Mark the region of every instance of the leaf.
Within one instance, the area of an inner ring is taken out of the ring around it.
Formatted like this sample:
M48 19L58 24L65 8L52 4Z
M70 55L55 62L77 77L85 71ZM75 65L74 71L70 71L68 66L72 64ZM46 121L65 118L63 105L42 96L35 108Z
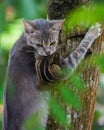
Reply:
M64 109L60 106L59 102L57 102L55 98L51 97L51 101L50 105L51 103L50 110L52 114L52 116L53 114L55 118L63 127L66 123L66 114Z
M25 130L36 130L34 129L39 130L44 130L44 128L38 123L40 122L39 113L38 112L32 115L27 119L26 120L24 124L24 126Z
M77 88L75 89L79 89L81 91L85 90L85 85L84 80L77 74L79 73L73 73L75 74L71 75L70 80L71 78L72 84Z
M75 95L77 94L73 93L74 92L67 87L69 86L63 86L65 87L61 86L60 87L60 95L61 95L63 100L67 103L73 107L73 108L79 110L77 109L81 109L82 105L80 99Z
M84 6L83 8L82 6L76 9L69 14L66 19L65 27L66 31L69 31L73 28L77 26L77 27L79 26L83 26L81 27L87 28L92 25L96 23L97 22L103 22L104 20L104 12L103 14L104 10L104 4L93 4L87 7Z
M104 73L104 54L100 55L96 55L94 58L95 60L95 64L100 68L100 72Z

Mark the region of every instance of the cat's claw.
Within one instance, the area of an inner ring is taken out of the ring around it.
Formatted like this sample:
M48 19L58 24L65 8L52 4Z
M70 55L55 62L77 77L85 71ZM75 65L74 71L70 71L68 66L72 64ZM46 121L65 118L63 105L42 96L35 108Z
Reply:
M90 29L94 29L96 27L101 27L101 24L97 22L96 24L90 27Z
M95 39L99 37L102 33L101 28L101 24L99 23L94 24L96 25L91 26L88 32L92 35L93 35Z
M97 28L98 26L98 35L99 37L102 33L101 26L101 24L97 22L95 25Z

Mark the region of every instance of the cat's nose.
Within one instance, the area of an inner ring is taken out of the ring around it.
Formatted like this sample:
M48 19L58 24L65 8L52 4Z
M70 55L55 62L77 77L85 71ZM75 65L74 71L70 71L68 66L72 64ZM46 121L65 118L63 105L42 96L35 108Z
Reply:
M50 51L46 51L46 55L50 55Z

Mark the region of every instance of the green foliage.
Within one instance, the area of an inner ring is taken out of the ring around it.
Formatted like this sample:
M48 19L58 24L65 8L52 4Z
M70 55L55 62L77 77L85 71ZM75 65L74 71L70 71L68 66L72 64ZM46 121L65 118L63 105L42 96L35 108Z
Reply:
M2 115L0 113L0 130L2 130L2 126L1 128L2 124Z
M77 96L71 89L68 88L71 86L67 85L69 86L63 86L65 85L61 86L63 85L58 86L60 87L60 94L64 102L65 102L70 106L71 106L75 109L77 109L75 110L81 109L82 105L80 99L78 98L78 94ZM77 88L76 87L76 89L77 89Z
M102 55L96 55L95 58L95 64L100 68L100 72L103 73L104 73L104 54Z
M55 118L60 124L60 125L65 126L66 122L67 124L66 119L66 115L65 111L60 104L61 103L58 103L56 99L53 97L51 97L50 108L50 110L52 114Z
M3 102L3 90L4 90L2 86L0 86L0 104L4 103Z
M44 130L42 126L39 124L38 123L39 119L40 121L39 116L41 114L37 113L32 115L25 121L24 126L25 130L36 130L34 129L39 130Z
M47 9L46 7L48 3L48 0L3 0L1 1L0 2L0 104L4 103L3 102L3 93L5 78L6 70L8 59L9 52L11 48L23 31L23 27L22 20L25 18L30 20L38 18L46 18L47 16ZM27 122L27 130L31 130L31 127L33 123L32 118L30 121L30 128ZM1 113L2 111L0 111L0 130L1 130L2 118ZM37 130L42 130L41 127L39 129L37 125ZM1 110L1 106L0 109Z
M21 12L23 16L30 19L31 17L33 20L35 15L36 17L36 7L34 3L34 0L19 0L20 6L20 12ZM29 7L29 11L28 9Z
M93 0L97 3L104 4L104 0Z
M1 47L2 51L4 51L7 52L5 51L9 52L9 51L12 47L13 45L20 36L22 34L23 30L23 26L22 19L19 19L13 22L8 24L8 26L6 26L5 31L2 32L1 37ZM4 54L3 54L4 56L6 55Z
M84 6L79 7L71 12L67 17L66 20L65 27L66 31L70 31L72 29L77 26L78 27L82 27L87 28L96 23L97 22L104 22L104 5L102 4L93 4L88 7Z
M72 74L70 78L72 82L73 86L77 87L75 88L77 89L81 91L81 92L85 90L85 84L83 79L76 73Z
M26 0L19 0L18 4L19 2L19 5L17 9L19 9L19 14L24 18L28 19L41 18L46 18L47 17L46 12L47 14L47 7L46 9L48 2L48 0L28 0L30 1Z
M4 30L5 24L5 12L6 2L2 2L0 5L0 33Z

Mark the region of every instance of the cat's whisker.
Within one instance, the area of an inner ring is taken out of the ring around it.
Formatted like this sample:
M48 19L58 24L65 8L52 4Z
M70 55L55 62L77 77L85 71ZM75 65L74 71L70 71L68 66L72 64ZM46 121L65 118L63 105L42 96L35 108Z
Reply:
M37 51L28 50L25 52L29 53L33 52L33 53Z

